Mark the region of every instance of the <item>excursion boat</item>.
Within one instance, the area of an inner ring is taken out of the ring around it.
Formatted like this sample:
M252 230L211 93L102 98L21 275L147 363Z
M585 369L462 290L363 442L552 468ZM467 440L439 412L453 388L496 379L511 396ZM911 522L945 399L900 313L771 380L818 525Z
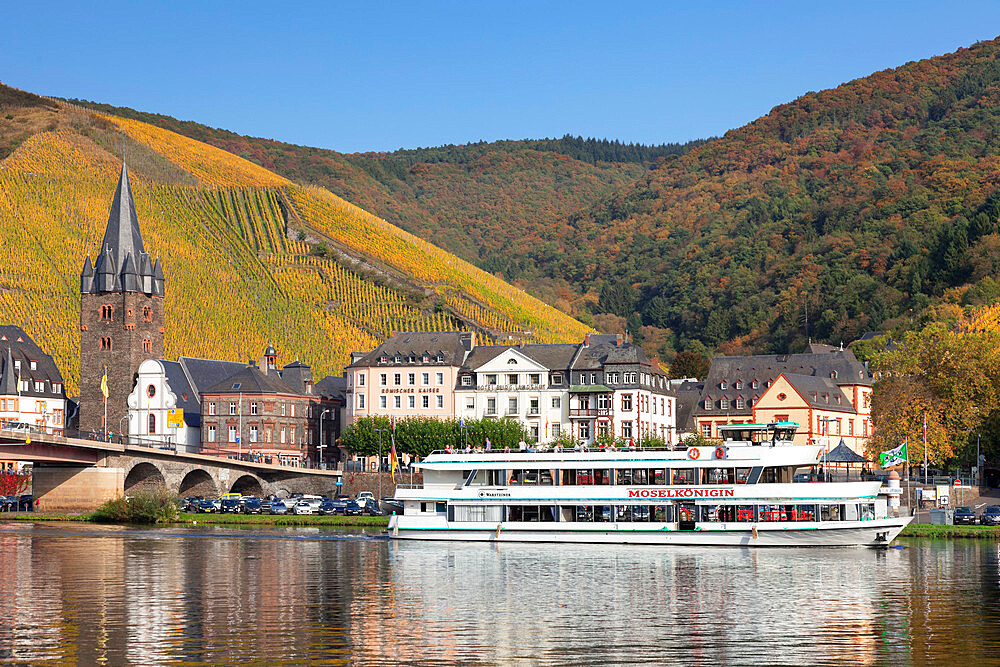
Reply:
M395 499L403 504L403 513L390 517L390 534L399 539L737 546L887 546L912 519L890 516L888 498L879 481L839 482L793 482L797 470L822 466L823 446L791 444L797 423L720 425L722 444L716 447L691 447L684 450L597 450L578 447L573 450L519 451L434 452L415 466L423 472L422 488L397 488Z

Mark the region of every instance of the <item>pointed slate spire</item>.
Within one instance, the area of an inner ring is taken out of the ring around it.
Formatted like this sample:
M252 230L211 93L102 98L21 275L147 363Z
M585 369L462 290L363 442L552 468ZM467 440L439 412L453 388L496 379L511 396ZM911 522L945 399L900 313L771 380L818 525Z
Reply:
M121 173L110 211L106 229L99 252L93 267L95 278L90 291L115 291L120 290L153 292L153 267L145 250L137 217L126 164L123 161ZM139 278L147 276L151 279L145 282ZM81 274L81 286L85 282ZM126 276L126 266L130 271Z
M3 366L0 370L0 395L12 395L17 394L17 383L10 345L7 348Z
M165 295L165 280L161 265L159 258L157 258L153 268L153 294L161 297Z
M85 261L81 274L81 293L87 293L92 291L93 287L94 270L92 268L90 256L88 255Z

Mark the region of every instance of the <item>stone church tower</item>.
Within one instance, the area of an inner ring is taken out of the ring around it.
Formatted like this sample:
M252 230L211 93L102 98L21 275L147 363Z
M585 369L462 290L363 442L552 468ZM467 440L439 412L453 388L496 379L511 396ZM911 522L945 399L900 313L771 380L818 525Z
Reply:
M106 430L118 434L127 411L127 398L133 388L138 367L143 360L164 358L164 276L158 259L154 263L144 248L126 167L124 162L101 247L93 264L88 255L81 274L80 345L80 431ZM107 423L104 422L104 399L100 385L106 370L108 379Z

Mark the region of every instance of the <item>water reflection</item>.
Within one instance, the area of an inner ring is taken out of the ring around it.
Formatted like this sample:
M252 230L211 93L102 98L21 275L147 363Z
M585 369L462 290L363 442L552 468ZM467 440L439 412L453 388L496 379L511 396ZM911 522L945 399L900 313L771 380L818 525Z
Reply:
M0 660L35 664L46 661L109 664L256 664L437 662L487 664L526 662L546 664L641 662L708 664L809 663L906 664L936 660L990 662L1000 648L1000 546L982 542L914 542L884 551L845 549L768 550L395 542L374 535L314 529L243 530L198 527L151 530L82 526L0 525Z

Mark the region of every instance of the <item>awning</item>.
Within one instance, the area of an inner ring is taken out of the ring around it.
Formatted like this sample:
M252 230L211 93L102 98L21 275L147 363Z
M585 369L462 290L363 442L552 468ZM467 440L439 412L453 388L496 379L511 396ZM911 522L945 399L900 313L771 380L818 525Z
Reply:
M822 460L831 463L864 463L868 462L866 458L858 454L848 447L842 437L838 446L822 457Z

